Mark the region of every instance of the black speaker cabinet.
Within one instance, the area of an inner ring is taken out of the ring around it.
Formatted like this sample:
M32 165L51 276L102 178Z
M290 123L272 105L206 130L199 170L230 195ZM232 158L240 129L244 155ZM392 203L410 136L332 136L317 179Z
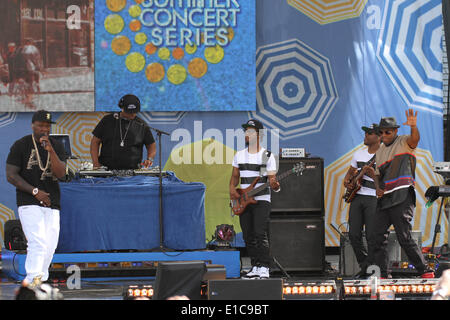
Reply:
M207 269L204 261L164 261L158 263L156 274L153 300L165 300L171 296L184 295L193 300L200 300L201 284Z
M4 225L4 245L6 249L11 250L27 250L27 241L22 229L21 223L19 219L15 220L8 220Z
M285 271L309 271L320 272L324 271L325 263L325 244L324 221L323 217L317 216L300 216L298 217L291 217L285 218L271 217L269 231L270 250L271 254L278 262Z
M301 175L292 174L280 181L281 191L277 193L271 192L272 212L279 212L299 214L299 213L319 215L324 216L324 163L322 158L281 158L279 161L279 167L278 174L281 174L293 168L296 163L303 162L306 168Z
M212 280L208 281L208 300L281 300L283 295L283 283L282 279L271 278L269 279L238 279Z

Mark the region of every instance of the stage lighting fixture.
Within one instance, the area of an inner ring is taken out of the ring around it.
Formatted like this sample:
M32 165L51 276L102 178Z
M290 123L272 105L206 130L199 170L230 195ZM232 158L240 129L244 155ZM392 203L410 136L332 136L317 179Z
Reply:
M149 299L153 298L154 290L152 285L131 285L125 290L124 291L123 296L125 300L131 300L144 297Z
M396 299L410 299L414 298L425 299L429 298L435 289L438 279L377 279L376 286L374 286L371 278L367 280L343 280L343 291L344 299L368 299L372 296L378 297L381 292L393 292ZM371 292L373 287L376 292Z
M233 241L235 237L235 233L233 225L224 224L216 226L215 236L216 244L219 246L230 246Z
M333 300L337 298L337 293L336 284L334 280L328 281L319 280L315 281L314 280L302 281L293 281L285 280L283 287L283 299L302 300L307 300L311 299L318 300Z
M123 299L126 300L134 300L138 298L147 298L152 301L154 294L154 289L153 285L149 284L145 284L147 285L130 285L126 288L124 288L123 293ZM206 284L202 284L200 290L201 299L206 299L207 295L207 286Z

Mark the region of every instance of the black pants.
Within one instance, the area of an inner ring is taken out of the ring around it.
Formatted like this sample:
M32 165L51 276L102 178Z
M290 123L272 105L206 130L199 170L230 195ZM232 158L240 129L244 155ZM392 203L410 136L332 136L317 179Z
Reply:
M395 206L383 210L377 207L377 214L375 228L375 248L374 252L375 262L380 268L381 276L386 277L388 272L388 255L387 251L389 228L392 224L394 226L398 242L406 254L409 260L415 267L418 272L421 273L426 269L426 262L418 246L412 237L411 233L412 227L411 222L413 218L415 206L415 195L411 194L415 191L411 190L408 194L404 202Z
M267 201L259 201L255 204L249 205L244 212L239 216L241 228L243 233L243 237L252 266L260 266L269 267L271 262L268 236L269 220L270 219L271 203Z
M359 263L361 269L365 269L374 262L374 242L373 238L374 234L374 227L377 204L377 200L376 196L362 195L357 194L351 203L349 211L349 217L348 221L349 225L349 238L358 263ZM367 243L367 250L363 243L363 227L365 230L365 235Z

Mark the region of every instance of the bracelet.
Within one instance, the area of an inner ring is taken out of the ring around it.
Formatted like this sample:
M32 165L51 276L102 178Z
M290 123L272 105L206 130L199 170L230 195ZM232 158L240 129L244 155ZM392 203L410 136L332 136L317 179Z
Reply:
M149 157L146 159L152 162L154 161L154 158L150 157Z

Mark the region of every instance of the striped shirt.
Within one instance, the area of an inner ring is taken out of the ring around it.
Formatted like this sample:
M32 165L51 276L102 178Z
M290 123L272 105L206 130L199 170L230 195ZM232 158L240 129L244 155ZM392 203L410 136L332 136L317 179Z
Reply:
M358 175L362 168L370 162L375 155L369 153L367 148L360 150L356 151L352 159L351 164L352 168L358 169ZM376 192L374 183L373 179L366 175L363 175L361 183L361 187L357 194L363 195L376 196Z
M382 144L376 153L376 160L377 166L376 171L376 175L379 175L380 187L385 190L384 195L381 199L381 208L384 209L400 204L405 200L410 188L414 188L415 182L415 171L416 163L415 150L408 145L407 140L409 136L405 135L401 135L396 138L393 143L388 146Z
M249 153L247 148L237 152L234 157L232 164L232 166L238 168L240 172L240 187L243 189L247 188L256 178L262 176L254 188L256 188L267 182L267 171L272 172L277 171L275 158L272 153L267 160L267 154L265 149L263 148L257 153ZM271 201L270 192L270 186L253 198L258 201ZM266 163L266 166L262 163Z

